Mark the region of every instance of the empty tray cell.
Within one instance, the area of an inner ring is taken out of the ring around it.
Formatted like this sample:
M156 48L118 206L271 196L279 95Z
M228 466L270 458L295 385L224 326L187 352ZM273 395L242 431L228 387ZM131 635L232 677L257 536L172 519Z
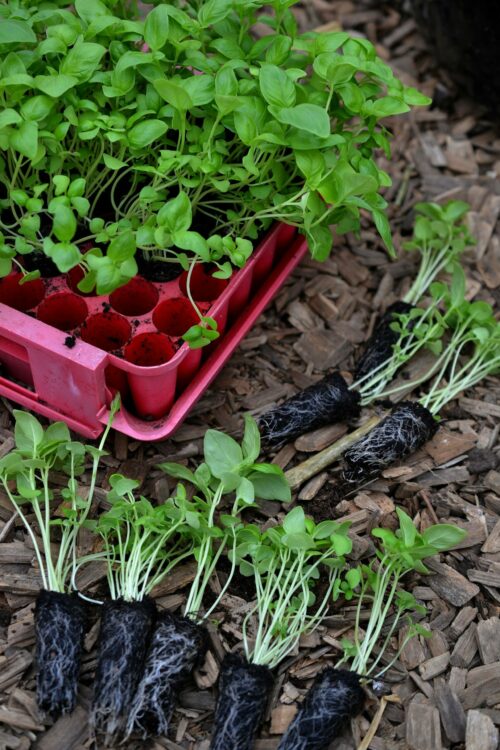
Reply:
M140 276L136 276L124 286L118 289L111 294L109 299L111 307L117 312L127 316L142 316L152 311L155 307L159 298L159 293L156 287L150 282Z
M215 266L211 268L201 264L196 264L191 275L190 285L191 295L196 302L211 302L215 300L222 294L228 283L227 279L218 279L211 274L217 270ZM181 290L183 294L187 295L187 282L188 272L184 272L180 277L179 284Z
M190 301L185 297L172 298L167 299L160 303L153 312L152 321L158 331L173 337L182 337L190 327L199 323L199 318Z
M33 309L41 302L45 295L45 285L42 279L36 279L19 284L23 277L23 273L17 272L0 279L0 302L22 312Z
M86 297L92 297L97 296L95 288L88 292L84 292L79 289L78 285L85 275L85 270L80 266L74 266L66 275L66 281L67 285L71 290L79 295Z
M50 295L43 300L39 306L37 312L38 319L45 323L63 331L70 331L81 325L85 320L88 314L88 310L87 305L84 299L71 292L62 291Z
M131 325L127 319L117 313L110 311L107 311L90 316L84 323L81 328L81 336L84 341L108 352L118 350L126 344L130 339L132 330Z
M124 349L124 356L125 360L133 364L143 367L154 367L168 362L175 355L175 348L171 341L164 333L156 332L145 332L137 335L132 340Z
M148 332L139 334L125 347L124 354L126 361L141 367L141 372L128 372L128 381L134 404L136 413L146 419L156 419L165 415L170 408L174 400L177 376L177 367L166 370L162 366L175 355L175 347L165 334L158 332Z

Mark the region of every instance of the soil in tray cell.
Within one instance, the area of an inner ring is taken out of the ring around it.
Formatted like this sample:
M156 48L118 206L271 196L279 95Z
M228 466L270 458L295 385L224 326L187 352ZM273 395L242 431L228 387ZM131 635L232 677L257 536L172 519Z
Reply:
M30 253L30 254L22 256L22 264L26 271L30 272L33 271L39 271L42 278L52 278L60 275L60 271L52 260L43 253Z
M105 351L114 351L119 349L123 346L130 340L132 329L131 325L123 316L111 311L107 311L92 315L84 322L81 328L81 336L82 340L99 348Z
M109 301L112 308L117 312L127 316L140 316L149 312L154 309L158 301L159 293L156 287L149 281L136 275L130 282L114 291L110 296Z
M175 353L175 348L171 341L165 334L158 332L146 332L137 335L132 340L124 349L124 356L126 361L140 366L149 367L157 366L166 363L172 358Z
M13 273L1 279L0 280L0 302L22 312L35 308L43 299L45 295L45 283L40 279L36 279L19 284L23 277L23 273Z
M88 315L88 310L86 302L80 297L70 292L62 291L50 295L41 303L37 311L37 316L39 320L60 330L65 331L70 331L76 328L82 324Z
M173 337L181 337L190 327L199 323L199 319L189 300L183 297L166 299L159 304L153 312L152 321L156 328L161 332Z
M195 301L200 302L208 302L216 300L222 294L228 283L228 279L220 279L216 278L211 275L216 269L216 267L211 268L210 266L200 264L196 265L191 276L190 286L191 294ZM179 281L179 285L182 293L187 295L187 277L188 273L184 272Z
M184 272L179 263L172 263L159 260L145 260L142 256L138 255L136 259L140 275L149 281L160 282L169 282L178 278Z

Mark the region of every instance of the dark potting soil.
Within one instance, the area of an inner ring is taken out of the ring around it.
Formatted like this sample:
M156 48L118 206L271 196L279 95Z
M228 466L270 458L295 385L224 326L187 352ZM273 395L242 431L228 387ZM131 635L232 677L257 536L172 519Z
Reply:
M366 695L360 684L360 679L358 675L347 670L340 670L329 667L317 676L298 712L288 728L279 745L277 750L326 750L332 741L338 737L350 720L359 714L364 708Z
M61 715L71 713L75 708L83 638L86 620L84 606L77 596L53 591L41 590L36 601L34 618L35 624L37 673L36 678L37 701L39 709L54 719Z
M289 399L279 406L262 415L259 420L259 425L262 441L266 445L278 448L301 435L325 425L345 421L356 418L360 411L360 397L358 393L349 390L347 383L339 373L332 373Z
M135 692L143 673L145 658L156 610L154 603L148 599L138 602L128 602L121 599L104 602L99 639L99 648L90 721L93 728L111 738L125 730Z
M138 274L149 281L163 283L175 280L183 273L183 269L180 264L176 263L167 262L159 260L146 260L139 252L136 256L136 260L138 268Z
M22 256L21 261L22 265L26 271L30 272L38 270L42 278L51 278L62 275L61 273L53 261L43 253L32 253L27 255Z
M331 520L334 516L334 511L339 502L342 500L344 494L341 486L326 484L316 495L312 500L307 502L305 508L306 513L311 516L317 524L325 520Z
M245 658L235 654L229 654L223 659L219 680L219 692L216 706L210 750L251 750L254 745L254 737L263 718L273 683L272 673L267 667L248 663Z
M126 736L138 731L144 737L149 736L167 735L176 700L179 684L203 658L208 645L208 635L205 628L198 625L188 618L165 612L159 615L155 624L150 645L147 654L142 678L137 688L128 716Z
M438 423L434 418L430 411L417 402L403 402L392 409L391 414L386 417L365 436L349 448L344 454L343 459L344 463L343 478L349 482L361 482L373 478L394 462L401 460L417 450L426 442L431 439L438 429Z
M404 302L398 301L388 307L377 323L372 334L365 345L363 353L356 364L354 376L354 382L374 372L380 365L389 360L393 352L393 348L399 338L399 334L391 329L391 324L396 320L395 315L409 313L413 306Z
M76 344L76 338L73 334L69 336L65 337L64 344L67 348L72 349Z
M247 577L242 575L236 567L231 582L228 588L229 593L244 599L247 601L251 601L255 599L256 594L255 579L253 575ZM217 570L227 575L229 575L231 568L231 564L228 558L224 555L221 555L217 564Z

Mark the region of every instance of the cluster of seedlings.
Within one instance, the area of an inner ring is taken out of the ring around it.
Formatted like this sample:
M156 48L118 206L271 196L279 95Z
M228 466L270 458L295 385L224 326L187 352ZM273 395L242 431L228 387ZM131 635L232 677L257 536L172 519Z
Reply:
M349 386L339 373L333 373L262 416L259 425L265 445L276 448L317 427L358 417L361 407L380 401L385 402L403 391L416 389L428 380L427 392L417 400L400 403L366 435L348 447L343 456L343 479L347 486L360 485L374 478L390 465L415 451L436 434L440 410L459 394L500 369L500 327L489 304L482 301L467 301L465 276L459 260L462 252L473 243L463 220L469 207L461 201L451 201L443 207L433 203L418 204L413 239L404 246L421 254L421 262L415 279L404 299L391 305L381 318L355 367L354 382ZM407 380L401 385L390 385L393 377L423 349L430 351L435 358L427 371L413 380ZM435 280L443 270L450 274L449 284Z
M274 670L295 651L302 635L311 633L321 624L331 605L342 597L358 604L352 641L343 641L340 662L320 673L281 742L280 750L324 748L365 705L366 689L390 667L400 652L392 653L392 637L403 617L410 626L407 638L426 633L416 622L423 608L400 585L400 579L411 570L426 571L422 561L461 542L465 532L447 524L431 526L420 534L409 517L399 509L399 530L374 529L373 536L380 541L376 562L352 568L348 560L352 547L348 523L324 521L317 524L296 506L274 524L263 529L246 519L264 498L289 503L291 491L279 466L258 462L261 445L257 423L248 415L241 444L222 432L208 429L204 439L204 460L193 472L182 464L164 463L160 468L179 481L172 496L159 506L136 494L138 483L120 475L111 476L105 511L95 519L90 517L99 460L103 453L104 437L98 448L71 441L67 427L57 422L45 430L33 416L16 411L15 449L0 460L0 480L33 542L43 583L35 609L37 649L37 696L40 709L54 719L75 709L86 614L89 606L101 607L101 622L90 722L94 735L107 746L130 737L168 735L180 682L203 660L208 640L207 621L224 608L224 598L236 573L250 578L255 594L242 624L243 641L223 659L211 741L211 750L251 750L274 682ZM187 559L197 563L181 612L158 611L151 594L156 585ZM105 562L108 594L102 602L77 590L78 570L95 561ZM68 475L56 519L51 512L56 499L49 486L50 473L55 469ZM78 531L85 526L100 539L91 554L78 556ZM84 497L76 480L91 459L91 485ZM209 586L224 556L226 577L220 589ZM369 601L372 613L362 635L359 616ZM39 538L30 524L31 512L37 519Z

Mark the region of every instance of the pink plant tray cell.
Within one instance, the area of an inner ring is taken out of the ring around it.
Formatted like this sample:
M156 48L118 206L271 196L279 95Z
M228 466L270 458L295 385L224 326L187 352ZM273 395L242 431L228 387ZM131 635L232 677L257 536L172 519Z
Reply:
M82 436L95 438L101 434L109 417L109 406L117 390L122 395L122 406L113 423L115 429L137 440L152 441L166 438L179 426L307 251L306 242L289 226L277 225L266 236L244 268L234 273L229 281L214 279L200 266L193 275L191 289L199 308L217 320L221 337L203 349L192 350L180 337L197 320L186 294L184 274L170 282L152 283L139 276L107 297L79 293L77 273L18 285L18 273L0 280L0 394L53 420L62 420Z

